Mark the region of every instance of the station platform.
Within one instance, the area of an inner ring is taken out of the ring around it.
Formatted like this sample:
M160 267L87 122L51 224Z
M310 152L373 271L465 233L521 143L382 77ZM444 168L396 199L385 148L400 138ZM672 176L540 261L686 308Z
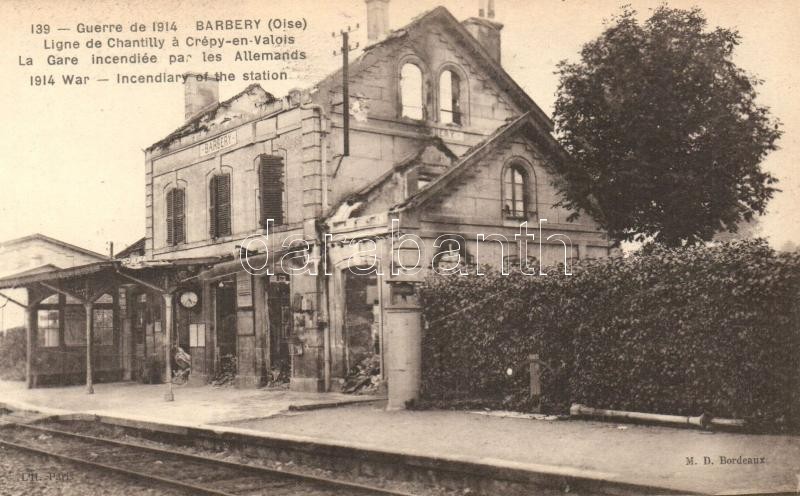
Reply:
M585 421L548 419L490 412L436 411L385 411L385 404L375 397L209 387L175 387L175 402L165 402L163 396L166 386L125 383L95 385L95 395L87 395L81 386L28 390L20 383L0 382L0 405L10 409L30 409L53 415L79 414L117 422L167 429L198 429L220 435L301 445L314 452L337 450L364 458L383 457L436 467L465 470L471 467L565 479L590 480L634 487L628 494L637 494L635 487L646 488L649 494L749 494L796 493L800 488L800 436L723 433L676 428Z
M289 411L329 407L362 402L373 402L379 399L372 396L349 395L337 393L311 393L295 392L284 389L238 389L231 386L215 387L208 385L203 386L173 385L174 401L164 401L168 386L164 384L149 385L132 382L104 383L93 385L94 394L87 394L84 386L75 386L26 389L23 382L0 381L0 402L9 401L19 402L57 412L71 412L90 413L160 422L184 423L193 425L222 424L253 419L263 419Z

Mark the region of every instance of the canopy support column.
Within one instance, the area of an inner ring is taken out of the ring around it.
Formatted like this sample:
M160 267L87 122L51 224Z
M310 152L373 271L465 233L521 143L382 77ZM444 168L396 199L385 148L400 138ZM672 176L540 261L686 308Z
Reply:
M86 390L87 394L94 394L92 372L92 360L93 338L92 325L93 327L93 308L94 306L92 302L85 302L84 304L86 315Z
M166 374L166 381L168 385L168 389L164 397L165 401L174 401L174 396L172 378L172 368L171 364L172 356L172 348L173 308L173 293L164 293L163 297L165 312L165 334Z
M25 318L26 342L26 385L27 389L32 389L34 385L32 370L33 338L33 330L35 323L36 314L32 308L28 306L24 306Z

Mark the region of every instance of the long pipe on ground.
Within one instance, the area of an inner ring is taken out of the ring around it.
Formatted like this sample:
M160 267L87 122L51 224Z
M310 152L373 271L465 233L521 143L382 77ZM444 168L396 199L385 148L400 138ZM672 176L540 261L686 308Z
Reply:
M624 420L634 420L674 425L686 425L699 427L705 429L714 426L726 428L740 428L745 426L744 420L736 419L713 418L712 416L705 414L693 417L685 416L613 410L593 408L580 404L573 404L570 409L570 416L581 417L601 417L609 419Z

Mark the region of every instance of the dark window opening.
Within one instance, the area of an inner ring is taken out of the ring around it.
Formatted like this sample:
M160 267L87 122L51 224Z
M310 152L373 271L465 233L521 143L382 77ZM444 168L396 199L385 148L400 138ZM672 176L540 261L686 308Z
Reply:
M461 79L456 73L450 70L446 70L441 73L439 84L439 119L442 124L453 124L462 125L461 84Z

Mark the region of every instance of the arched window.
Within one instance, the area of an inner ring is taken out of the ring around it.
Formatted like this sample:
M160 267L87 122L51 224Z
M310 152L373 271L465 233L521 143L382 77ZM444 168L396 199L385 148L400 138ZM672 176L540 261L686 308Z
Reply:
M259 158L259 185L260 223L262 228L267 228L267 221L272 220L274 225L281 225L285 223L284 214L284 182L283 178L284 174L284 164L283 157L274 155L261 155Z
M503 180L503 213L505 217L514 218L524 218L528 216L529 205L533 205L535 200L530 197L530 187L528 174L524 167L518 164L512 164L505 169Z
M185 242L185 190L180 188L174 188L169 190L166 196L167 228L167 245L171 246Z
M212 177L210 181L210 208L209 206L210 234L212 239L230 235L231 233L231 189L230 174L219 174Z
M453 124L462 125L461 85L461 78L453 71L448 69L443 71L440 76L439 85L439 119L442 124Z
M402 66L400 77L401 109L401 116L419 120L424 119L423 102L423 87L422 70L415 64L411 63L407 63Z

